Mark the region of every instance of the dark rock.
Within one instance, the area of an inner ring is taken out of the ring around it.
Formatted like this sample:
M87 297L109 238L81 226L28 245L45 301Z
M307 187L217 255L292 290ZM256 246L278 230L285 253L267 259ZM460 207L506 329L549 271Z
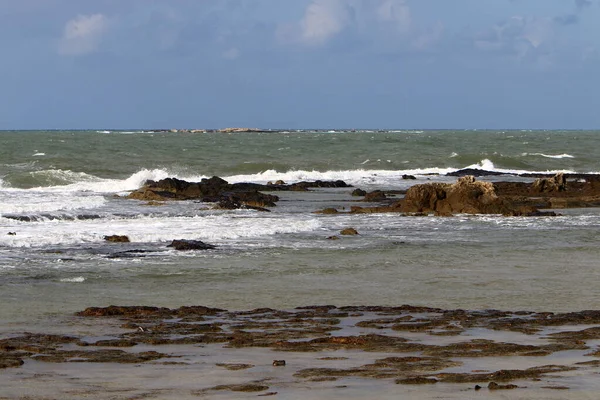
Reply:
M365 195L363 201L368 202L378 202L387 199L386 195L383 191L379 190L375 190Z
M438 380L431 378L429 378L418 376L414 377L410 377L396 380L396 384L414 385L425 384L436 384Z
M488 389L491 390L506 390L519 388L517 387L519 386L512 384L501 385L495 382L490 382L488 385Z
M358 188L351 192L352 197L353 196L356 196L361 197L366 195L367 193L366 191L359 188Z
M166 247L172 247L176 250L202 250L215 249L216 246L209 244L196 240L187 240L183 239L181 240L174 240Z
M105 241L114 242L125 243L129 243L130 241L130 239L125 235L109 235L103 237Z
M416 180L417 178L415 176L411 175L404 174L403 176L402 174L402 179L405 180Z
M358 235L358 231L354 228L350 227L351 228L346 228L340 231L340 234L343 235Z
M340 238L338 236L335 235L327 237L327 240L339 240Z
M8 236L9 235L13 236L16 235L16 232L8 232Z
M456 177L471 176L479 177L484 176L491 176L510 175L510 174L494 171L489 171L480 169L467 168L461 169L453 172L447 173L446 176L452 176Z
M274 366L284 366L286 365L286 361L284 360L274 360L272 364Z
M264 391L270 388L265 385L254 383L248 383L246 384L241 384L219 385L214 387L208 390L212 390L219 391L226 390L238 392L255 392Z

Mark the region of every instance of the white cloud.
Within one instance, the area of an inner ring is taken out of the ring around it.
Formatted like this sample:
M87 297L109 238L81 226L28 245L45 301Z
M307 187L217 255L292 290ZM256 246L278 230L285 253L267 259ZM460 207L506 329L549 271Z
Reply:
M107 18L101 14L95 14L91 15L80 15L66 23L61 41L59 47L60 54L75 55L81 55L90 53L96 50L104 33L107 30L108 24Z
M351 10L344 1L336 0L313 0L306 9L304 17L300 23L302 40L306 43L311 44L322 44L343 30L352 20Z

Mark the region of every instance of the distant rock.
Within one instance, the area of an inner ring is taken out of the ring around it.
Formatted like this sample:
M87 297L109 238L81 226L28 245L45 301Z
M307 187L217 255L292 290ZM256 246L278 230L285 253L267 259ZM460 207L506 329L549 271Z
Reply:
M350 227L342 230L340 232L341 235L358 235L358 231L354 228Z
M187 240L183 239L181 240L174 240L166 247L172 247L176 250L184 251L187 250L202 250L215 249L216 246L209 244L196 240Z
M461 169L456 171L447 173L446 176L460 177L467 176L481 177L482 176L493 176L508 175L510 174L495 171L491 171L474 168L467 168Z
M404 174L403 176L402 174L402 179L405 180L416 180L417 178L415 176L411 175Z

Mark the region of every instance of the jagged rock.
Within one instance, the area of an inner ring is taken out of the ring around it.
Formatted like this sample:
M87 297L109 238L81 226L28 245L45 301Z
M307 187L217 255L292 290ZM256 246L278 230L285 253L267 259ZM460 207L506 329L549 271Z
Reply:
M215 249L216 246L209 244L196 240L187 240L181 239L183 240L174 240L166 247L172 247L176 250L202 250Z
M125 235L108 235L103 237L105 241L114 242L125 243L129 243L130 241L130 239Z
M491 182L476 181L473 176L466 176L458 179L455 184L435 183L420 184L411 187L407 192L402 204L401 208L403 212L434 212L440 215L447 215L455 213L459 213L480 214L484 213L495 214L501 214L510 211L507 207L499 198L496 194L494 186Z
M405 180L416 180L417 178L415 176L411 175L404 174L403 176L402 174L402 179Z
M550 178L540 178L535 180L531 188L533 193L540 193L561 192L566 191L567 187L567 183L566 178L563 173L557 173L554 177Z
M354 228L350 227L351 228L346 228L340 231L340 234L343 235L358 235L358 231Z

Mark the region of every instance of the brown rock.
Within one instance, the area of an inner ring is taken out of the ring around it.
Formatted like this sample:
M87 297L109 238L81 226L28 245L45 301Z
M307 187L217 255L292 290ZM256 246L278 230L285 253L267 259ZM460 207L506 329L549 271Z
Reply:
M358 231L354 228L349 227L351 228L346 228L340 231L340 234L343 235L358 235Z
M131 241L130 240L127 235L110 235L108 236L104 236L104 240L106 241L113 242L127 243Z
M563 173L559 173L551 178L540 178L535 180L532 186L532 193L538 193L561 192L566 191L567 185L566 178Z
M383 191L379 190L374 191L366 194L364 197L363 201L368 202L376 202L385 200L387 197Z

